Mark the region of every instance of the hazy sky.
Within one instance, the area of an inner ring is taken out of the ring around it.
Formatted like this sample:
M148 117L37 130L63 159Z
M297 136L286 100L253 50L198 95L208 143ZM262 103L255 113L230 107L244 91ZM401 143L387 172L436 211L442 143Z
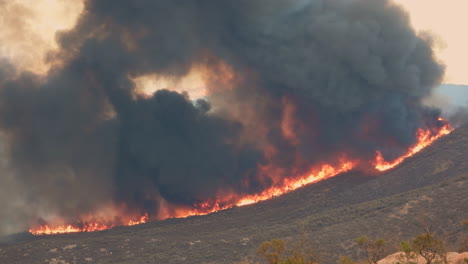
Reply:
M461 84L468 85L468 75L467 71L468 55L468 36L466 27L468 26L468 18L467 14L468 8L468 0L393 0L404 6L410 13L412 22L414 27L419 30L427 30L436 35L440 42L438 46L439 50L437 52L439 57L447 66L447 71L444 83Z

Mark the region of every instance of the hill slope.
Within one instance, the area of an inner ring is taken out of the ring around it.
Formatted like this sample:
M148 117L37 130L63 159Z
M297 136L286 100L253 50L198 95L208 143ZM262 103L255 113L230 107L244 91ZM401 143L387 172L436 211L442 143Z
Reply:
M122 227L102 232L39 237L23 235L9 237L8 242L0 247L0 263L187 263L231 263L245 256L252 256L259 243L272 238L292 239L304 236L320 254L324 263L335 263L338 256L354 252L353 239L364 234L374 237L384 237L395 243L421 232L421 222L430 223L446 236L450 245L454 247L462 233L461 221L468 219L468 158L468 126L457 130L390 172L377 176L365 176L355 171L309 186L275 199L251 206L226 210L212 215L170 220L131 227Z

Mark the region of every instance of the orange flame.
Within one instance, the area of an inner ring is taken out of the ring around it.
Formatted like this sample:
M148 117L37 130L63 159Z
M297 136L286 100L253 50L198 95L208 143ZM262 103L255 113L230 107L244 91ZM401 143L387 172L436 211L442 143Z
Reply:
M55 227L51 227L47 225L43 225L35 229L31 229L28 231L34 235L46 235L61 234L66 233L89 232L100 231L108 229L115 227L113 225L109 225L94 223L90 223L92 224L87 224L84 226L80 228L72 225L62 225Z
M270 199L295 190L309 184L323 180L354 169L361 161L353 160L345 157L341 157L336 165L323 164L315 168L307 175L301 177L291 178L284 178L280 182L258 194L242 195L234 193L224 192L220 194L218 199L206 201L196 204L192 207L186 207L171 205L165 202L160 205L160 211L158 216L153 219L162 220L170 218L183 218L198 215L205 215L237 206L238 207L249 205ZM405 154L393 161L385 161L380 151L376 152L375 160L370 162L373 167L379 171L385 171L394 168L408 158L411 157L440 138L451 133L454 130L443 118L438 119L445 124L438 131L418 129L417 134L417 143L408 150ZM43 225L29 230L29 232L35 235L49 235L65 233L86 232L100 231L112 228L116 226L123 225L131 226L148 222L150 218L148 214L144 214L143 216L129 221L116 224L104 224L96 222L83 224L79 226L69 225L61 225L54 227Z
M79 225L73 226L75 225L61 225L52 227L48 225L42 225L36 228L30 229L29 232L34 235L49 235L69 233L88 232L92 232L105 230L113 228L119 226L116 224L106 224L96 222L92 223L86 223ZM140 224L145 223L149 221L149 217L147 213L135 220L129 220L128 222L120 224L118 225L129 226L131 226Z
M245 196L234 195L233 199L228 199L229 195L214 201L206 201L195 205L195 208L186 208L188 209L178 208L173 212L159 217L159 219L178 218L182 218L199 215L204 215L234 207L240 207L256 203L270 199L295 190L309 184L323 180L351 170L356 166L358 162L342 159L338 165L334 166L327 164L322 165L317 171L306 176L294 179L284 179L281 185L269 188L258 194L247 195ZM226 199L231 201L229 202L225 202Z
M442 137L451 133L454 129L443 119L439 117L439 121L444 122L444 126L435 135L429 130L418 129L417 133L418 143L409 149L407 153L393 161L389 162L384 160L380 151L376 151L376 158L373 164L377 170L382 171L386 171L391 169L402 163L406 159L412 156L433 143L433 142Z

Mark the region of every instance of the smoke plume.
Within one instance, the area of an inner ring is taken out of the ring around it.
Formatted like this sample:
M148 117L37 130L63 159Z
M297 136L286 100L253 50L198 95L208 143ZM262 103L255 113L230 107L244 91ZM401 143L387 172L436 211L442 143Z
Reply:
M12 210L0 210L0 230L10 231L13 222L23 229L31 222L56 216L73 220L111 203L158 216L162 202L188 206L216 198L222 190L237 194L253 194L273 185L280 179L305 173L315 165L326 162L332 164L342 155L364 160L371 159L379 149L387 160L395 159L416 142L416 130L440 127L439 111L424 105L423 100L441 80L445 68L434 59L430 37L417 35L409 25L408 15L388 0L216 0L194 1L172 0L87 0L82 14L75 28L57 35L61 50L51 55L64 63L50 69L45 77L26 72L13 78L14 65L2 62L0 70L0 128L5 150L2 159L6 162L0 181L0 207ZM205 97L193 101L188 94L161 89L150 95L139 94L133 79L150 74L176 79L182 78L194 69L204 69L208 91Z

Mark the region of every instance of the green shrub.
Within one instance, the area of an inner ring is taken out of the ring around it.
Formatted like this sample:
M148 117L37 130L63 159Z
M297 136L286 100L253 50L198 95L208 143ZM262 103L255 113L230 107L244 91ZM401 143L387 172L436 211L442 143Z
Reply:
M288 249L284 240L274 239L269 241L264 242L257 248L256 253L269 264L317 264L316 255L304 251L303 248L293 249Z
M377 262L381 259L385 257L386 250L385 245L386 247L386 241L382 239L377 239L373 241L371 240L366 236L361 236L355 240L359 247L364 251L366 255L366 259L367 263L372 264L377 264Z

